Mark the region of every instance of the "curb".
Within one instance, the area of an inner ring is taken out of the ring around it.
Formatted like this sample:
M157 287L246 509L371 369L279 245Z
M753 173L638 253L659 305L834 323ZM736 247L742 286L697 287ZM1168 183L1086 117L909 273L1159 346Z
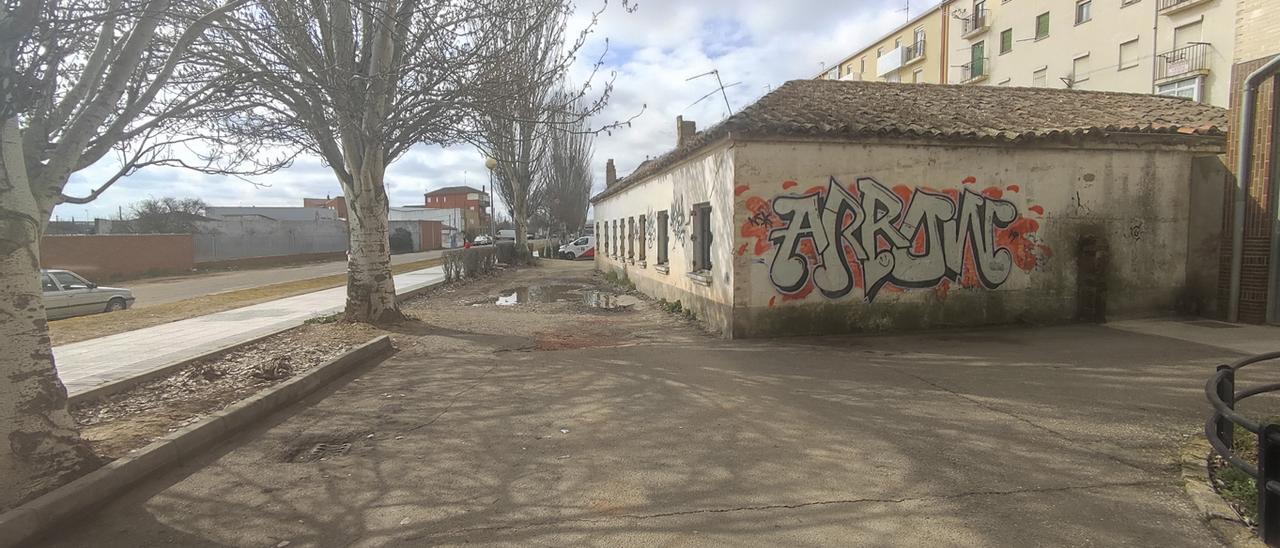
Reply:
M98 385L88 390L68 396L68 405L72 406L102 398L126 391L137 386L164 376L201 360L217 357L240 348L305 325L304 321L298 324L282 327L262 334L246 340L229 344L202 354L177 361L139 375ZM446 284L442 279L441 281L424 285L397 295L397 303L401 303L427 293ZM327 315L328 311L315 314L312 318Z
M197 423L168 434L129 456L114 461L65 485L0 515L0 546L17 546L67 519L80 516L130 488L134 484L278 410L296 402L355 367L392 350L390 336L382 335L302 374L231 405Z
M1226 545L1236 548L1266 548L1253 531L1210 485L1208 466L1208 459L1211 449L1207 440L1197 436L1183 445L1180 450L1180 471L1184 489L1196 508L1198 515Z
M294 325L279 328L244 341L232 343L205 353L180 360L136 376L109 382L95 386L89 390L68 396L68 407L102 398L126 391L137 386L167 375L201 360L218 357L245 346L259 342L265 339L299 327L305 324Z

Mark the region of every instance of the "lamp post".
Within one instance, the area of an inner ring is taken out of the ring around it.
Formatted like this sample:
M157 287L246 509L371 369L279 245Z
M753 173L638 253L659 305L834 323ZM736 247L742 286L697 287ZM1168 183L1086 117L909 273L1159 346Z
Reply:
M489 173L489 195L490 201L489 208L489 212L491 224L491 232L490 237L496 247L496 221L494 213L495 192L493 171L497 167L498 161L492 157L486 157L485 161L485 165Z

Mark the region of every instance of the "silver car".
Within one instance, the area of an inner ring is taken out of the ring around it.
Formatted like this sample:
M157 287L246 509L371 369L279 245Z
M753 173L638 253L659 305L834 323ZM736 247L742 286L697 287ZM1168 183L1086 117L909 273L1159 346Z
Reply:
M42 287L47 319L57 319L103 312L110 312L127 309L133 304L135 299L130 290L121 288L101 287L70 271L64 270L41 270Z

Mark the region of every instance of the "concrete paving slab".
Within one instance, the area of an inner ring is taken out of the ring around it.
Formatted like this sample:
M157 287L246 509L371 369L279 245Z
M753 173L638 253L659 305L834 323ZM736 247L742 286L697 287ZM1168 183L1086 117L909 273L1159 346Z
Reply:
M1109 328L1170 338L1227 349L1246 355L1250 355L1280 351L1280 326L1244 324L1236 324L1200 318L1161 318L1118 321L1104 324Z
M232 345L248 341L264 335L301 324L311 318L340 311L345 303L346 287L338 287L118 334L54 347L53 351L59 375L71 395L82 393L100 385L137 376ZM444 275L441 266L401 274L394 277L398 295L412 292L444 282Z

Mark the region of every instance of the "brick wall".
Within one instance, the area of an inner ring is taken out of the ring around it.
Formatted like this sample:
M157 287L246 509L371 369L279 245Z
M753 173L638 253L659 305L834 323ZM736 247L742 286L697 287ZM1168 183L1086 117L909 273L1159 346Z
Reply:
M1280 97L1275 92L1279 78L1272 77L1259 88L1251 172L1245 216L1244 249L1241 273L1241 291L1239 309L1239 321L1251 323L1264 323L1268 288L1271 222L1275 215L1272 198L1269 194L1273 183L1277 101ZM1221 310L1226 313L1229 293L1235 186L1234 174L1236 166L1241 87L1245 78L1266 62L1267 57L1236 64L1232 69L1231 124L1228 141L1227 162L1234 175L1228 178L1224 204L1224 224L1219 287Z
M41 262L42 268L71 270L95 282L115 280L154 274L174 274L192 271L194 254L192 236L188 234L124 234L120 235L65 235L45 236L40 243Z

